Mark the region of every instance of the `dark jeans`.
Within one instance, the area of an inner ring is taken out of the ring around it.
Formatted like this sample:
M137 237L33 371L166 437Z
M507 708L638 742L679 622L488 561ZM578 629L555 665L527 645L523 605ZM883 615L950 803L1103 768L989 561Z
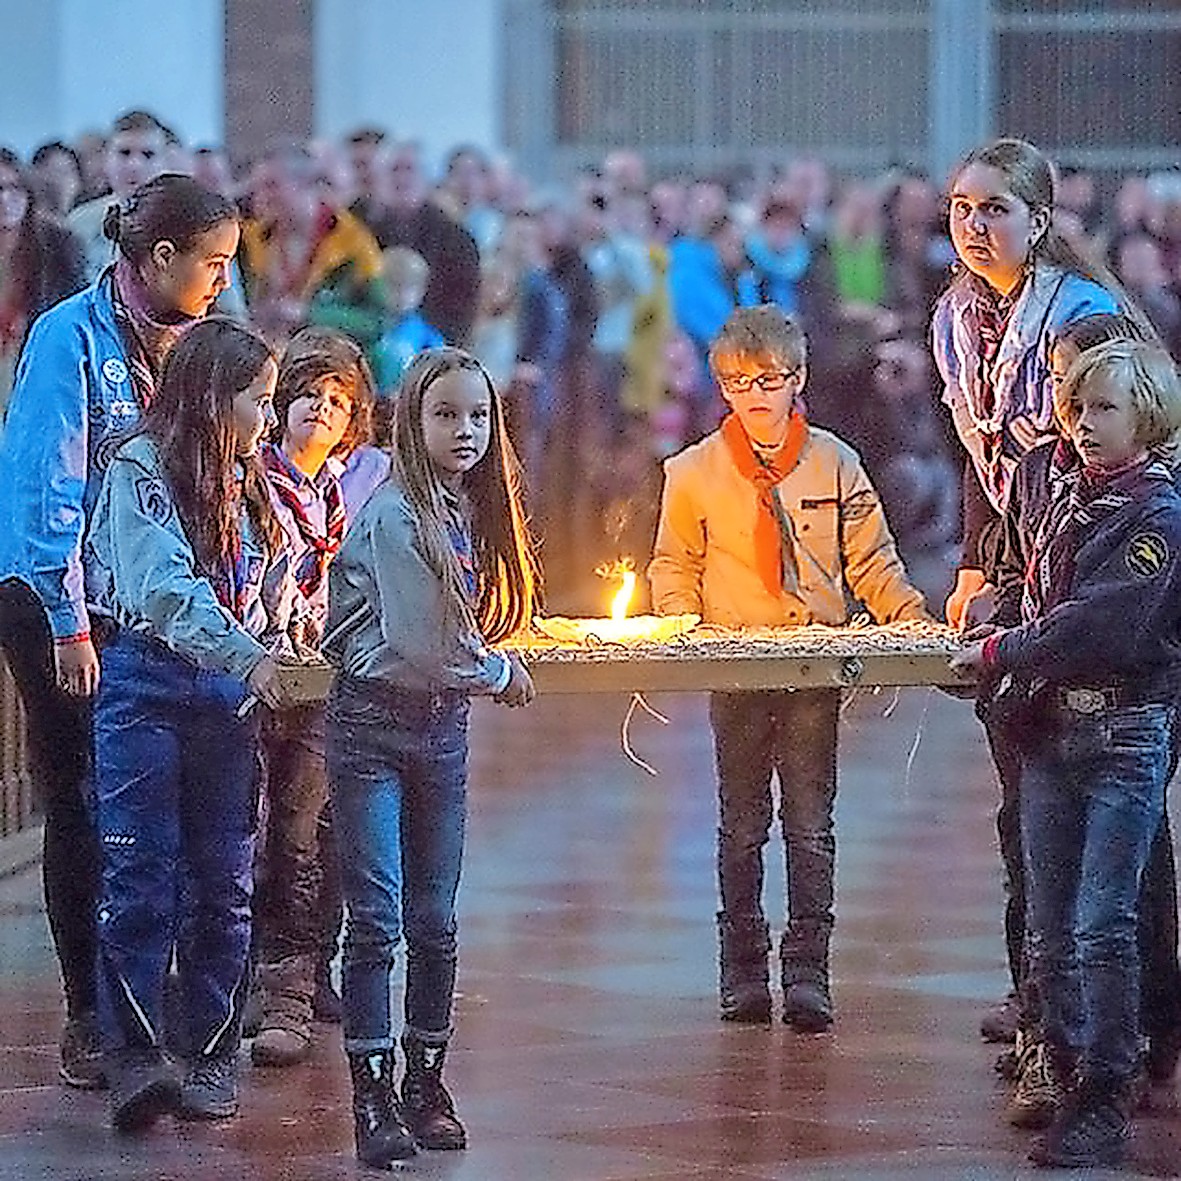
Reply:
M1041 1004L1044 1035L1049 1042L1077 1050L1085 1075L1122 1080L1132 1078L1139 1065L1139 961L1136 928L1140 883L1154 838L1162 825L1173 707L1141 704L1088 715L1057 712L1048 734L1029 753L1024 766L1021 790L1021 816L1026 877L1028 969Z
M320 819L328 797L325 758L325 706L317 704L275 712L263 719L261 737L264 770L265 820L256 875L255 916L255 943L260 961L270 964L296 955L314 957L320 942L320 897L323 875L320 841Z
M786 852L788 923L781 948L785 982L827 971L828 947L832 927L835 848L833 811L837 782L836 758L839 692L832 690L712 693L710 704L719 792L717 867L722 913L729 922L740 925L763 919L764 848L769 838L772 816L771 774L778 775L780 787L780 819Z
M343 960L344 1040L350 1054L389 1048L395 1041L390 993L397 945L406 936L405 1032L431 1044L444 1045L450 1036L457 955L456 901L465 833L469 703L465 695L416 693L385 687L374 681L341 680L329 701L327 750L344 896L348 911Z
M99 885L99 853L88 798L92 743L91 702L62 693L56 682L53 643L46 615L33 591L18 580L0 582L0 644L21 696L27 721L28 750L33 787L44 818L43 880L47 916L61 970L68 1015L73 1016L96 1008L96 949L95 916Z
M102 895L99 913L100 1009L105 1044L110 1050L161 1045L163 983L175 946L188 1049L195 1054L212 1055L232 1050L237 1044L247 975L251 930L252 865L257 804L256 725L252 715L240 720L235 713L247 690L236 678L201 671L155 642L122 631L104 653L102 681L95 708L95 776L98 828L103 857Z
M1181 1027L1181 966L1178 961L1178 925L1177 892L1171 827L1167 813L1154 838L1142 881L1137 930L1141 964L1141 1029L1150 1036L1171 1032ZM1025 874L1021 838L1020 792L1022 764L1020 748L1003 728L985 723L985 730L999 783L1001 799L996 821L1005 885L1005 941L1011 979L1020 999L1022 1028L1033 1029L1038 1024L1037 999L1024 983L1024 944L1026 920ZM1174 727L1170 776L1176 768L1179 738L1178 727Z

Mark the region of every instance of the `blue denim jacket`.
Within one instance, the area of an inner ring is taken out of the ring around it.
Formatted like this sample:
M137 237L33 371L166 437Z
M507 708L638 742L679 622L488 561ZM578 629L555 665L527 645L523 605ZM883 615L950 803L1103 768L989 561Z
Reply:
M44 606L55 638L86 634L90 628L84 600L81 550L86 521L96 500L109 442L136 425L141 411L130 380L125 349L113 314L109 278L104 274L94 285L54 306L35 321L19 361L0 446L0 578L18 578L32 588Z
M287 548L271 555L254 535L244 512L242 527L242 620L220 604L212 584L198 566L162 470L155 444L145 436L137 435L117 450L107 470L86 538L86 577L88 600L97 613L115 620L120 626L154 638L200 668L245 679L269 649L276 649L290 619L294 587Z
M323 648L347 677L378 680L405 690L432 693L452 690L467 694L494 695L505 689L512 672L505 655L488 649L480 635L445 615L441 582L424 557L418 537L415 513L403 489L391 478L377 489L352 524L329 574L329 618Z

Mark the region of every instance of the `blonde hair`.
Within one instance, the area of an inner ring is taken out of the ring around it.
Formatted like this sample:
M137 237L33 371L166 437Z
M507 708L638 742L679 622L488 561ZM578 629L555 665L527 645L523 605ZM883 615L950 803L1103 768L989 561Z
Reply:
M523 509L521 467L507 434L501 400L489 375L477 359L459 348L445 347L421 351L405 372L393 394L392 459L394 472L414 511L424 557L443 585L445 618L470 626L491 643L502 641L531 623L539 590L538 568ZM423 428L423 404L428 389L445 374L460 371L476 373L486 384L490 398L491 434L488 451L462 479L470 505L477 588L474 607L448 530L447 491L427 450Z
M1178 454L1178 434L1181 430L1181 384L1176 365L1169 353L1157 344L1125 338L1105 342L1082 352L1072 365L1055 397L1055 414L1065 427L1078 419L1078 395L1087 382L1098 376L1104 376L1130 394L1135 417L1137 441L1157 455L1174 462Z
M709 366L716 376L716 359L721 356L769 357L790 366L805 364L807 357L807 337L798 322L772 303L759 306L735 309L729 316L709 348Z

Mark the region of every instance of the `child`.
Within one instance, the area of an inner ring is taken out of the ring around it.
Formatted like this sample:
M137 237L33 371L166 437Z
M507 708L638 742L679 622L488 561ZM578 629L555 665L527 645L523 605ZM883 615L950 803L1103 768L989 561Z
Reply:
M420 308L429 276L429 268L420 254L405 247L390 247L382 253L382 271L385 288L387 322L383 332L373 349L373 366L377 387L384 398L389 395L419 351L444 345L444 337L421 315Z
M1055 396L1055 410L1073 449L1058 448L1046 473L1048 506L1035 527L1023 581L1018 622L975 641L953 660L953 666L983 671L992 685L988 709L1007 725L1021 756L1020 822L1025 865L1028 974L1038 998L1049 1067L1068 1096L1032 1157L1038 1164L1074 1167L1113 1164L1122 1156L1139 1065L1139 954L1136 935L1137 898L1150 847L1162 824L1175 704L1180 686L1181 501L1169 463L1181 423L1181 388L1172 359L1155 345L1124 340L1091 348L1075 362Z
M706 622L736 627L846 623L850 615L846 591L863 601L878 622L926 618L921 594L908 583L878 499L855 453L837 437L808 425L799 407L806 378L807 340L798 325L772 304L732 312L710 349L709 365L732 412L718 430L665 462L665 486L650 578L654 610L663 614L698 612ZM720 806L717 859L720 893L720 1016L729 1021L768 1023L771 1017L767 956L771 944L763 907L763 855L772 815L771 776L778 774L787 862L788 925L780 946L785 1021L798 1031L823 1031L833 1022L829 972L835 842L833 827L839 691L713 693L711 701Z
M102 884L98 916L100 1012L111 1083L111 1122L119 1132L143 1128L168 1109L195 1118L223 1118L237 1111L236 1057L250 939L256 752L252 716L241 708L251 692L271 707L285 700L266 638L283 624L284 553L255 452L269 423L277 368L265 341L235 322L217 316L190 329L171 353L140 430L115 453L103 483L87 539L87 600L115 633L105 652L94 718L96 823L102 852ZM179 1094L162 1051L162 988L175 945L190 1061Z
M324 706L314 702L269 715L263 723L262 743L266 773L266 809L255 905L255 945L259 960L261 1021L250 1051L255 1065L282 1067L303 1061L310 1047L314 996L319 993L322 1004L331 1004L328 964L334 956L340 899L334 899L335 867L325 862L330 831L319 823L327 804ZM340 478L344 460L358 444L367 441L375 394L368 365L359 346L338 330L312 327L295 334L283 355L276 387L277 441L263 445L262 458L276 515L285 532L296 585L297 643L309 653L318 649L327 617L328 569L342 544L348 513ZM320 949L322 917L326 937Z
M419 355L397 388L393 429L393 474L361 510L331 571L329 625L325 646L342 669L328 706L328 757L348 918L343 965L344 1037L350 1065L358 1157L381 1168L422 1148L461 1149L467 1136L440 1075L451 1026L456 960L455 906L464 834L469 696L480 693L508 705L526 705L534 694L529 674L518 659L490 651L484 643L504 640L533 617L534 568L520 504L517 463L505 434L500 399L480 364L466 352L446 347ZM404 932L407 948L403 1047L408 1059L400 1096L394 1093L394 1028L389 993L397 946Z

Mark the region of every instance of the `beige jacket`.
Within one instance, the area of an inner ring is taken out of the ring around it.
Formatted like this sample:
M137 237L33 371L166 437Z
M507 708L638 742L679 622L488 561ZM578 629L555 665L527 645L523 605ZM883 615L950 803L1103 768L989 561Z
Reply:
M699 613L706 622L729 626L801 625L812 622L839 625L848 621L852 599L861 601L878 623L927 617L922 596L908 581L878 497L854 449L829 432L811 426L798 465L774 490L794 530L800 594L783 591L777 597L766 589L757 571L754 537L758 508L757 490L738 470L719 431L665 461L665 482L654 555L648 569L654 610L660 614Z

